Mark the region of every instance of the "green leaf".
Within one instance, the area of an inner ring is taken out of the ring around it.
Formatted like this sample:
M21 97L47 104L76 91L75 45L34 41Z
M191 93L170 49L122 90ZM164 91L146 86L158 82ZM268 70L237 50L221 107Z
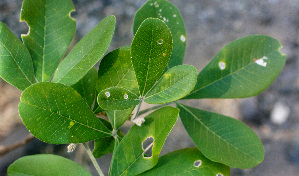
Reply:
M25 89L32 84L35 83L35 79L33 69L33 65L31 57L29 52L25 46L22 43L10 30L4 23L0 22L0 77L7 82L12 85L21 90Z
M106 110L122 110L130 108L137 105L140 101L138 96L130 91L124 88L118 87L111 87L102 91L98 94L97 101L100 107L101 107Z
M190 92L191 92L196 84L197 75L197 71L195 67L190 65L181 65L172 68L165 73L156 84L145 96L145 97L144 101L150 104L161 104L166 103L177 100L185 96Z
M137 95L139 95L138 85L132 63L131 54L131 48L126 46L117 49L109 53L102 59L100 64L99 67L98 75L97 90L99 92L107 88L116 86L125 88L129 90Z
M70 17L70 13L75 10L74 6L71 0L54 0L48 1L24 0L23 3L21 13L21 21L26 21L29 26L29 30L28 34L22 36L24 43L30 52L33 61L34 69L36 77L39 82L45 82L50 80L54 72L65 53L74 36L76 29L76 21Z
M158 19L149 18L144 21L140 26L133 40L131 47L132 61L138 83L140 93L143 97L152 87L156 82L163 72L169 60L172 50L172 38L171 33L166 24L162 21Z
M41 155L36 155L26 156L19 159L9 166L8 171L8 176L34 175L45 176L57 176L74 175L87 176L91 176L91 175L85 168L78 164L68 159L64 158L60 156L48 154L39 154Z
M112 38L114 32L115 26L115 16L109 16L104 19L95 27L82 39L79 42L65 58L58 67L54 74L53 80L51 81L62 83L68 85L72 85L74 84L84 77L89 70L98 62L107 50Z
M73 85L72 86L83 98L89 106L90 107L92 107L93 104L96 96L96 89L97 75L97 71L93 66L92 68L80 81Z
M111 166L110 171L110 176L121 175L136 175L141 173L152 168L157 164L159 155L166 138L177 120L179 112L177 108L170 107L164 107L155 111L146 117L144 122L141 127L134 125L127 134L121 141L116 149L113 154ZM147 146L143 146L143 142L148 138L153 138L153 142ZM147 150L149 150L152 145L152 157L145 157L144 155ZM145 149L142 148L145 147Z
M80 95L80 94L70 87L59 83L53 83L45 82L35 84L27 88L21 95L21 101L19 105L19 113L25 125L30 132L39 139L48 143L58 144L75 143L81 143L100 138L113 135L97 118Z
M181 65L183 62L185 52L186 44L186 32L183 19L178 9L170 2L166 0L149 0L139 9L135 15L133 29L134 34L136 33L138 28L144 20L151 17L154 18L158 18L164 21L167 25L171 32L173 39L173 51L171 55L171 57L167 66L167 69L177 65Z
M184 176L196 175L205 176L230 176L230 168L222 164L213 162L208 159L196 148L186 148L169 153L159 158L158 164L152 169L140 175L141 176L171 176L175 175Z
M195 144L206 157L213 161L222 163L232 167L240 168L245 169L251 168L257 165L264 160L264 152L263 145L261 141L257 135L247 126L241 122L235 119L222 115L198 109L186 106L182 104L176 104L180 110L180 116L186 130L191 138Z
M117 134L118 135L116 139L113 137L108 137L104 138L96 139L94 143L94 148L93 153L94 157L99 158L109 153L113 153L114 149L115 148L117 147L119 143L122 139L124 136L122 132L120 131L118 131Z
M234 41L225 46L203 70L199 73L196 86L192 92L185 99L210 98L243 98L257 95L267 88L275 79L280 72L286 60L286 56L281 54L280 50L282 46L277 40L267 36L261 35L252 35Z
M110 122L111 122L113 129L116 130L125 123L125 122L130 116L135 107L134 105L133 107L123 110L114 110L106 111L108 117Z

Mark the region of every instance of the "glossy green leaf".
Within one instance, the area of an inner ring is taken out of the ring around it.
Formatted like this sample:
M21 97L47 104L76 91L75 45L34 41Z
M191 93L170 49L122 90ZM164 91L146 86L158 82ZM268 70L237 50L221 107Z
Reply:
M171 57L167 66L168 69L174 66L181 65L183 62L185 52L186 44L186 32L183 19L178 9L170 2L166 0L149 0L139 9L135 15L134 20L133 30L134 34L137 32L138 28L144 20L151 17L154 18L158 18L164 21L167 25L171 32L173 39L173 51L171 55Z
M182 104L178 104L178 108L180 109L180 116L186 130L191 138L195 144L206 157L213 161L222 163L232 167L240 168L245 169L251 168L257 165L264 160L264 152L263 145L261 141L257 135L247 126L243 123L235 119L222 115L198 109L186 106Z
M286 56L281 54L280 50L282 46L277 40L267 36L261 35L252 35L234 41L225 46L203 70L199 73L196 86L192 92L185 99L210 98L243 98L257 95L267 88L275 79L280 72L286 60Z
M89 106L90 107L92 107L93 104L96 96L96 89L97 75L97 71L93 66L92 69L79 81L76 84L72 85L72 89L73 88L84 98L86 102Z
M30 132L39 139L48 143L58 144L75 143L81 143L100 138L113 135L98 119L80 95L80 94L70 87L59 83L53 83L45 82L35 84L27 88L21 95L21 101L19 105L19 113L25 125Z
M48 1L24 0L23 3L21 13L21 21L26 21L29 26L28 34L22 35L22 39L24 43L30 52L33 62L35 74L38 81L41 82L49 81L58 65L65 53L74 36L76 29L76 23L74 19L70 17L70 13L75 10L74 6L71 0L52 0Z
M8 176L22 176L26 175L26 176L30 175L47 176L59 176L74 175L87 176L91 176L91 175L85 168L78 164L68 159L64 158L60 156L49 154L41 154L39 155L32 155L23 157L17 160L12 164L9 167L7 173L8 171Z
M54 74L53 80L51 81L62 83L68 85L72 85L74 84L84 77L89 70L99 61L109 47L115 27L115 16L109 16L104 19L95 27L82 39L79 42L71 51L65 58L58 67Z
M177 100L185 96L192 91L195 85L196 85L197 77L197 71L195 67L190 65L181 65L172 68L165 73L164 74L156 84L145 96L144 101L150 104L161 104L166 103Z
M119 127L123 125L123 124L130 116L135 107L134 105L133 107L123 110L114 110L106 111L108 117L110 122L111 123L114 130L117 130Z
M107 88L116 86L125 88L129 90L137 95L139 95L138 85L134 70L132 63L131 54L131 48L126 46L117 49L109 53L102 59L100 64L99 67L98 75L97 90L99 92Z
M112 161L110 169L110 176L127 175L136 175L141 173L152 168L157 164L159 155L166 138L177 120L179 112L177 108L169 107L164 107L157 110L145 117L145 121L141 127L136 125L132 127L125 137L122 140L116 149L113 154ZM152 157L145 157L144 154L152 145ZM153 138L153 142L147 146L143 146L143 142L148 138ZM145 149L142 148L145 147Z
M97 101L99 106L106 110L122 110L130 108L137 105L140 101L138 96L130 91L124 88L118 87L111 87L102 91L98 94Z
M140 175L141 176L172 176L176 175L183 176L197 175L202 176L230 176L230 168L222 164L213 162L208 159L196 148L186 148L169 153L159 158L158 164L152 169Z
M143 96L149 91L159 78L163 72L169 60L172 50L172 46L173 46L171 33L166 24L162 21L158 19L151 18L147 19L141 24L136 33L131 46L132 61L138 83L139 87L140 94Z
M23 90L32 84L35 83L35 79L33 69L33 65L31 57L29 52L25 46L22 43L10 30L4 23L0 22L0 77L7 82L12 85L21 90Z

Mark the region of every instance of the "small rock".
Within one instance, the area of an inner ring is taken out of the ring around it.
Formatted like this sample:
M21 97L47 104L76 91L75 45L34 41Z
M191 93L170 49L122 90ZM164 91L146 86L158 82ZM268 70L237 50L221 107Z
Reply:
M276 125L281 125L286 122L290 114L290 108L285 104L281 102L276 102L271 112L270 117L271 122Z

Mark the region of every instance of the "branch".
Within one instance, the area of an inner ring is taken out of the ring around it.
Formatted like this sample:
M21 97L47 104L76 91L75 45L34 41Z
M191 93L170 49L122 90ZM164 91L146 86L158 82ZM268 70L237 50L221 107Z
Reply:
M15 144L8 146L1 146L0 144L0 157L4 156L5 155L11 151L16 149L24 145L25 145L31 141L35 138L31 133L30 135L29 135L21 141Z

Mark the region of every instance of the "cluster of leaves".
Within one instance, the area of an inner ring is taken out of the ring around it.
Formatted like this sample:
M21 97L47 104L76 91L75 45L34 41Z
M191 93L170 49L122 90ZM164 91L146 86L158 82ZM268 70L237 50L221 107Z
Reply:
M22 36L23 44L4 24L0 23L0 77L22 91L19 114L28 130L40 140L54 144L81 143L95 140L93 155L97 158L109 153L113 153L109 175L187 175L191 174L225 176L230 174L230 167L241 168L251 168L262 162L264 155L263 146L259 138L251 129L241 122L226 116L190 107L176 101L180 99L223 98L243 98L257 95L268 87L278 75L285 62L285 56L280 53L281 44L273 38L262 35L253 35L236 40L226 45L198 75L195 67L190 65L182 65L186 46L186 33L183 20L179 11L175 6L166 0L148 0L135 16L133 29L134 37L131 45L119 48L105 55L101 61L98 70L93 67L104 55L111 41L115 28L115 16L108 16L95 27L64 57L66 51L74 36L76 25L70 14L75 8L70 0L52 0L46 1L24 0L21 12L21 20L28 23L30 30L28 34ZM20 158L8 168L9 175L27 174L60 175L73 173L83 175L90 175L85 169L72 161L53 155L38 155ZM184 126L196 147L179 150L159 157L160 152L167 137L177 120L179 115ZM137 115L143 101L149 104L162 104L174 102L177 108L169 106L162 107L143 118ZM130 117L135 124L124 137L119 129ZM96 114L105 110L109 121L97 117ZM146 148L142 143L149 138L153 140ZM153 152L151 156L144 154L149 150Z

